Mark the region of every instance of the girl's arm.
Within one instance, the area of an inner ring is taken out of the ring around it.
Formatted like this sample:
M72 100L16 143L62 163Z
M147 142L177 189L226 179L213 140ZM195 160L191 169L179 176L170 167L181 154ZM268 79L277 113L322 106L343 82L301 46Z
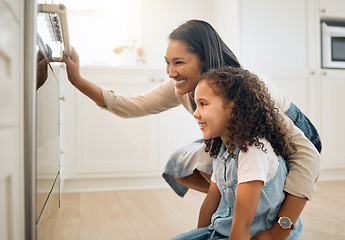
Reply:
M208 192L200 209L199 216L198 224L198 228L206 227L210 225L212 216L217 209L220 201L221 195L217 186L215 182L211 182Z
M256 180L258 181L253 181L241 183L238 185L235 202L234 209L234 216L231 228L230 235L229 239L243 240L241 239L250 240L250 227L254 218L264 182Z

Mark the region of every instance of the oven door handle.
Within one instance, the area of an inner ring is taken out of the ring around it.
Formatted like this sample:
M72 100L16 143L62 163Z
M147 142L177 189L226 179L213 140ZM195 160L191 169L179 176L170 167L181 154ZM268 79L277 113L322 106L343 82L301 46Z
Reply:
M72 52L71 49L68 26L67 17L67 8L62 4L38 4L38 12L57 14L58 18L59 21L57 25L57 29L54 29L58 41L62 42L64 46L64 54L70 57ZM61 59L52 59L55 61L61 61Z

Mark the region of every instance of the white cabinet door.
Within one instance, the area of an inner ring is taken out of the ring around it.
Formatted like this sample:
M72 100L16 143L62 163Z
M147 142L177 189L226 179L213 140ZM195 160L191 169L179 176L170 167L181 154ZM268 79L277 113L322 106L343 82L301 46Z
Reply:
M317 117L312 106L315 102L316 94L315 85L317 84L315 80L317 58L316 57L317 36L316 15L315 11L317 10L315 2L306 0L281 1L269 0L258 1L252 0L239 1L240 7L240 54L239 58L241 63L244 67L256 72L261 72L269 77L289 96L291 101L295 104L317 125Z
M24 239L25 234L24 217L24 179L23 175L24 171L23 140L23 96L23 66L22 62L23 56L21 52L22 48L22 42L21 27L23 16L18 15L16 9L10 8L15 5L19 7L24 1L13 1L13 5L4 0L0 0L0 239L11 239L15 240Z
M240 57L240 62L246 67L253 70L262 72L267 75L272 76L298 76L306 74L307 64L307 60L308 40L307 35L308 31L307 26L307 6L306 1L296 0L285 0L281 1L269 0L262 0L258 1L252 0L239 1L240 5Z
M160 143L158 139L158 115L154 115L138 118L124 119L97 107L94 102L78 92L76 99L76 163L75 176L102 177L135 176L150 175L159 173L159 150ZM92 81L97 81L97 84L122 94L139 94L150 89L159 81L164 78L162 72L144 71L132 69L126 70L97 69L95 70L85 70L83 76Z
M335 20L339 20L344 21L345 19L345 1L343 0L320 0L320 17L324 19Z
M20 66L20 45L21 44L20 37L21 30L19 26L19 23L12 13L10 9L8 9L4 2L0 0L0 49L0 108L1 114L0 121L0 125L18 125L20 119L19 110L19 95L18 97L20 71L17 70Z
M343 150L343 138L345 134L344 120L345 118L345 94L344 96L345 88L345 75L342 70L322 70L320 80L321 83L320 100L321 131L320 132L323 145L322 156L323 154L323 168L328 169L345 169L345 153Z

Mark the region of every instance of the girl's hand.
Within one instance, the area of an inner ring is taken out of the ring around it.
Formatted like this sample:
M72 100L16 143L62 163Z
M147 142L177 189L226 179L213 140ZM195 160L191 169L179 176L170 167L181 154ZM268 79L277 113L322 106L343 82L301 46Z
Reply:
M38 89L44 84L48 77L48 73L47 68L48 63L46 59L44 57L41 51L39 50L37 54L37 72L36 76L37 80L36 86L36 90Z
M75 49L72 47L71 46L72 51L72 55L69 57L64 54L63 56L63 60L62 61L66 63L67 71L68 78L70 82L74 85L81 79L79 61L79 56Z

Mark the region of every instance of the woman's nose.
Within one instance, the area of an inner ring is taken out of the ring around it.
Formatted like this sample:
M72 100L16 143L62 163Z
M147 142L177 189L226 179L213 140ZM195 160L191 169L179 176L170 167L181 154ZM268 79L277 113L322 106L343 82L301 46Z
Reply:
M169 78L174 78L178 75L176 70L173 66L169 66L171 67L167 68L167 72L169 76Z

